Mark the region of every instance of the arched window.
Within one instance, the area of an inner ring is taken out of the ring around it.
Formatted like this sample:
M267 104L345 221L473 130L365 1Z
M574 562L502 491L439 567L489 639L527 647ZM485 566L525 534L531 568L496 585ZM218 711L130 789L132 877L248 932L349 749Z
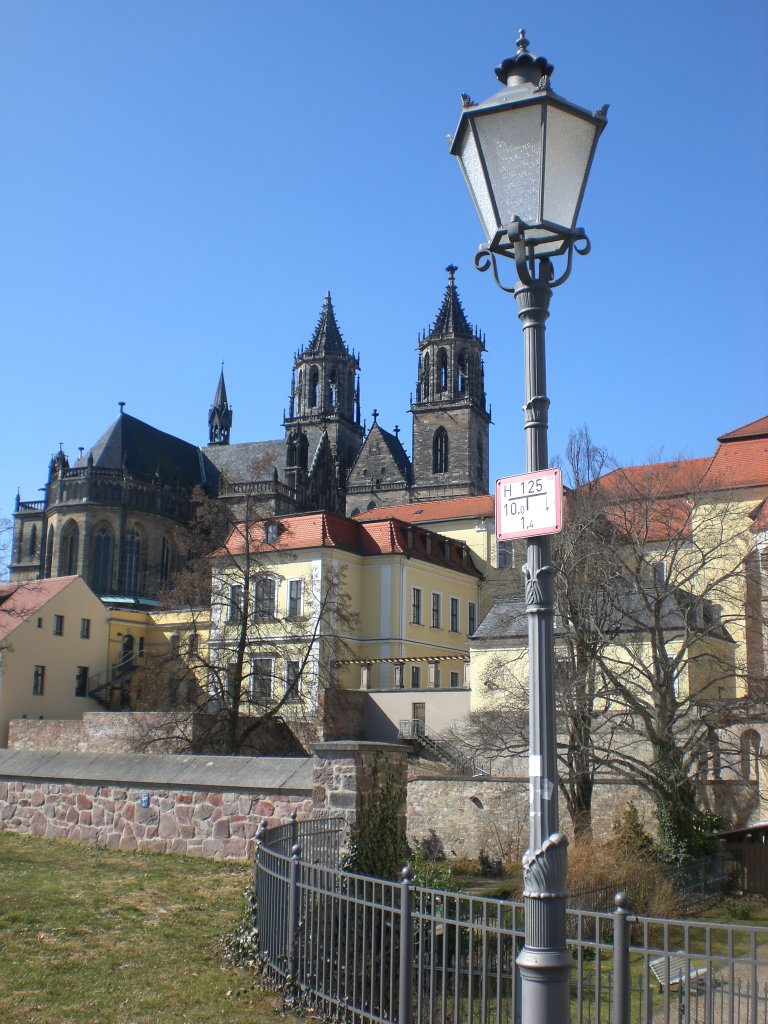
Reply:
M37 525L33 523L31 527L29 538L28 555L33 556L35 555L37 543Z
M140 583L141 541L139 533L136 529L131 529L126 532L124 543L124 593L135 596L139 593Z
M448 359L446 349L440 349L438 353L438 391L442 393L446 391L448 386Z
M306 435L303 431L299 433L297 448L297 463L299 467L304 470L307 470L308 466L308 453L309 443Z
M44 576L46 578L50 578L52 574L53 553L54 539L54 528L50 525L47 530L45 555Z
M433 473L447 473L449 461L448 454L448 435L446 429L441 427L434 433L433 444Z
M319 371L317 366L313 366L310 368L309 379L309 384L308 405L313 408L318 405L319 395Z
M161 549L160 566L160 570L159 574L161 582L166 582L170 576L172 561L172 549L171 542L165 535L162 540Z
M92 544L91 571L91 587L97 594L102 595L109 593L112 583L113 537L111 530L106 525L102 525L95 533Z
M374 501L370 501L367 506L367 510L370 511L374 510L377 506L376 502Z
M476 443L476 479L481 483L483 479L484 455L483 438L478 436Z
M430 358L429 353L426 353L423 358L422 387L422 400L427 400L430 392Z
M741 751L741 771L742 777L746 780L758 780L758 767L761 742L759 733L751 729L746 731L742 734L740 743Z
M329 373L328 396L329 404L332 409L337 408L338 398L337 370L333 369Z
M78 571L79 541L79 529L77 525L74 521L70 521L63 529L60 556L60 570L62 575L69 576L76 575Z
M463 394L466 389L466 351L462 350L459 354L457 360L456 383L456 392L459 394Z

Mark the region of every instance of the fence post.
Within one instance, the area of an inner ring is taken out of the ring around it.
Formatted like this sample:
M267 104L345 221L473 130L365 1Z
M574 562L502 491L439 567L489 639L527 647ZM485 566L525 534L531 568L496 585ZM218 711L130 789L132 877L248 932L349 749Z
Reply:
M399 997L398 1024L410 1024L411 1020L412 998L412 971L413 945L412 922L412 905L413 899L412 882L413 872L410 866L406 864L401 873L400 922Z
M255 834L255 846L253 862L253 888L257 891L258 880L257 879L257 866L259 849L262 845L266 845L267 839L267 822L265 817L260 823Z
M291 847L292 849L298 842L297 810L294 808L290 815L291 839Z
M298 890L301 849L298 844L294 844L291 849L291 857L289 871L288 922L287 975L286 979L290 994L289 999L294 998L297 988L297 969L299 910L299 894Z
M615 895L614 902L616 908L613 915L613 952L614 986L613 1024L630 1024L630 999L631 981L629 955L629 902L626 892L620 892Z

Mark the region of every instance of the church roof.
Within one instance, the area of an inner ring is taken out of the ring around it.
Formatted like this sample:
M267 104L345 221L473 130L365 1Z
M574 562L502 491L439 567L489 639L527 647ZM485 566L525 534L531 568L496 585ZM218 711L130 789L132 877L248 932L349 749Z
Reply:
M224 445L212 445L205 448L203 452L229 483L235 483L265 479L271 475L276 467L281 479L286 465L286 445L283 439L271 440Z
M88 464L88 458L92 455L94 467L102 469L124 469L128 471L149 476L156 476L169 483L175 483L189 488L209 482L209 474L204 460L198 447L177 437L166 433L122 411L120 416L94 444L89 453L78 460L77 467L82 468Z
M411 462L402 444L396 435L385 430L375 420L356 458L350 477L350 482L355 475L355 470L359 467L367 466L369 459L378 459L381 463L382 456L378 454L374 455L371 450L376 441L384 445L388 457L405 483L410 483L411 475Z
M461 519L471 519L494 517L494 495L479 495L475 496L439 499L399 505L394 510L383 507L358 514L355 518L363 523L386 518L395 510L399 520L414 523L449 521Z
M212 406L212 409L219 410L224 410L228 409L228 402L223 370L223 365L222 367L216 392Z
M430 332L430 336L453 336L474 337L475 333L467 321L455 284L454 274L457 268L453 264L446 268L449 274L449 279L439 311Z
M321 355L327 353L339 352L347 354L347 349L342 337L337 323L330 292L326 294L319 320L313 336L304 353Z

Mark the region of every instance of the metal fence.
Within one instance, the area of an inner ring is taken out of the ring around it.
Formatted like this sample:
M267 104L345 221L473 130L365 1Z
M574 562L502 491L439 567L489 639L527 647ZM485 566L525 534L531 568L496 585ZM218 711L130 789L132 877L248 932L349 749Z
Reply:
M344 822L322 820L260 830L254 869L259 950L265 971L277 983L318 1011L343 1021L383 1024L516 1024L519 1020L519 976L515 961L524 941L523 904L414 886L407 871L399 883L350 874L338 868L338 842ZM629 916L621 905L612 913L577 910L568 911L568 943L574 958L570 1024L768 1024L768 928Z

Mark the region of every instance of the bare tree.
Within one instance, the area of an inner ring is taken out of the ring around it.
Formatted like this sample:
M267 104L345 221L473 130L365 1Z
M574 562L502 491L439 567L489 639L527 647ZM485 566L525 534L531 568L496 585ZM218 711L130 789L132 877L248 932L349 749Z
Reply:
M746 569L748 550L744 504L712 477L710 460L667 462L603 473L608 459L583 428L570 436L566 457L572 485L567 497L565 526L552 548L557 575L555 688L559 726L560 787L578 837L590 830L593 786L598 773L617 775L644 788L655 802L662 846L669 857L678 858L697 852L705 823L697 803L696 783L710 773L715 757L723 768L740 751L723 747L723 725L749 721L754 714L744 653L747 632ZM489 709L475 716L465 740L484 749L523 755L527 749L527 701L524 608L518 600L494 608L495 626L506 639L507 651L487 661L482 685L492 691Z
M233 521L231 507L198 494L186 561L162 595L167 644L150 655L136 687L134 707L172 709L175 714L149 720L141 742L146 748L161 742L174 748L233 754L264 751L299 752L302 739L312 732L323 693L336 685L335 664L341 657L355 620L340 569L329 565L314 575L292 566L296 559L287 541L292 521L271 516L258 494L242 495Z

